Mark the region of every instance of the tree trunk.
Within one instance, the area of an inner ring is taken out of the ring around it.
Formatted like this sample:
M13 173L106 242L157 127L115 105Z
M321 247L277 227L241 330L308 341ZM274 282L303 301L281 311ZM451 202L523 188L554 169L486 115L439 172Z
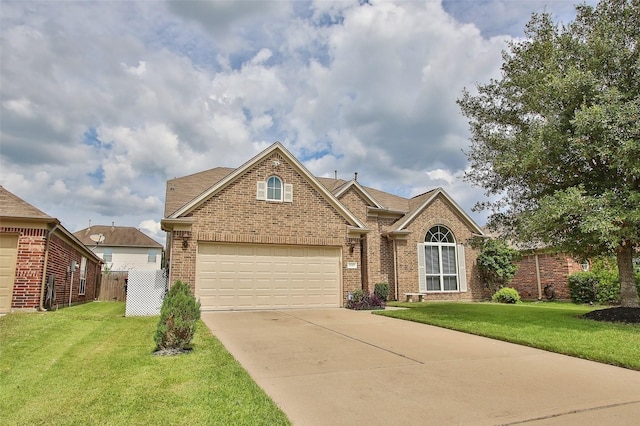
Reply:
M633 260L634 248L630 241L626 241L617 248L617 262L621 288L620 286L621 305L624 307L640 307L635 280L633 265Z

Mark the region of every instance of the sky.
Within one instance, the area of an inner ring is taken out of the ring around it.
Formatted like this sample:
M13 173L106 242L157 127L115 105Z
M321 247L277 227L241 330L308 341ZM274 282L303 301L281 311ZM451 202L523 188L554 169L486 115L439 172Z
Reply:
M469 148L469 125L456 103L464 90L500 77L501 52L510 40L521 40L532 12L550 12L558 23L574 20L576 0L293 1L0 1L0 185L60 221L71 233L92 225L134 226L163 244L165 236L161 230L166 180L217 167L238 167L278 140L315 175L350 180L357 171L359 183L409 198L440 186L482 227L488 212L472 212L473 205L486 199L483 190L461 179L469 166L464 152Z

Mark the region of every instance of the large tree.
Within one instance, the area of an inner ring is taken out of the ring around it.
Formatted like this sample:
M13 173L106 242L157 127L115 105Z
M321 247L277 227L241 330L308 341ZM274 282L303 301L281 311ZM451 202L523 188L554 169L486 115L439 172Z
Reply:
M519 241L552 246L584 258L611 253L616 255L621 285L622 306L638 307L638 296L634 280L633 261L640 247L640 0L603 0L595 7L579 4L575 20L568 24L556 24L548 13L533 15L526 27L524 40L511 42L504 52L501 78L478 86L473 93L466 90L458 102L471 127L471 146L467 154L472 166L465 179L484 188L492 201L479 204L478 208L491 209L490 225L497 227Z

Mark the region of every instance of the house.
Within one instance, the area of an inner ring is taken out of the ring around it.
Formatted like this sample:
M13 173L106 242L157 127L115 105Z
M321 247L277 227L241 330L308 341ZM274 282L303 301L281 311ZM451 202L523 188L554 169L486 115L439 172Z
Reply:
M162 268L162 256L163 246L139 230L133 227L93 225L81 230L73 234L103 260L104 264L103 269L110 271L127 271L133 269L153 269L157 270Z
M90 301L95 298L100 278L101 259L62 226L59 220L48 215L0 186L0 313L6 313L15 310L47 309Z
M164 218L160 224L167 233L167 256L171 282L178 280L189 283L204 310L340 307L357 288L372 291L376 282L389 283L391 299L405 299L405 293L423 293L426 300L479 300L487 296L476 270L477 253L468 242L475 235L482 235L482 231L443 189L436 189L412 198L401 197L361 185L356 178L349 180L314 177L281 143L277 142L236 169L220 167L167 181Z

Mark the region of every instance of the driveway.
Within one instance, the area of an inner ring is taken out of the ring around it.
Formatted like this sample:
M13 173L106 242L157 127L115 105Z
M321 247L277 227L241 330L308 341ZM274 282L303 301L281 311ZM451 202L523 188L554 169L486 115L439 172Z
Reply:
M201 318L225 346L296 425L494 425L523 423L538 425L633 425L640 419L640 372L633 371L426 325L345 309L237 312L205 312Z

